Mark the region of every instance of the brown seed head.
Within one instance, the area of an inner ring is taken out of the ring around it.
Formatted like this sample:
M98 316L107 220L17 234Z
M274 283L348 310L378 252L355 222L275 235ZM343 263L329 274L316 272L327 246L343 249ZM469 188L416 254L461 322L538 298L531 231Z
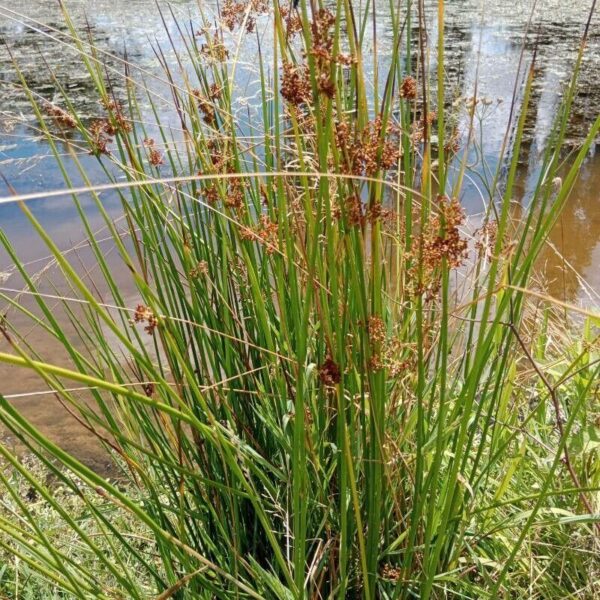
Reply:
M49 116L53 117L56 122L61 125L73 129L77 127L77 120L69 113L63 109L55 105L50 102L45 101L43 104L43 109Z
M283 64L283 71L281 85L281 94L288 103L294 106L299 106L310 103L312 99L312 93L308 68L305 65L295 66L290 63Z
M323 364L321 366L319 370L319 377L324 386L332 387L338 384L341 380L341 372L339 366L335 363L331 357L327 357Z
M417 83L415 79L410 76L406 76L402 82L400 90L400 97L405 99L412 100L416 99L417 95Z

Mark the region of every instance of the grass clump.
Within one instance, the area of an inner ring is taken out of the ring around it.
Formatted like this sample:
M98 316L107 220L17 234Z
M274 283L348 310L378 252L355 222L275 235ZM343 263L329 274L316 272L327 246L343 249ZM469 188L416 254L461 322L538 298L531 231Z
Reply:
M81 543L81 537L93 543L95 548L114 563L135 573L136 563L128 553L120 553L107 534L112 529L122 532L136 552L161 569L154 548L154 541L149 531L140 527L138 521L65 471L55 476L35 457L24 457L21 465L27 469L27 477L14 468L5 468L2 478L3 488L0 500L0 527L3 533L2 548L0 552L0 588L5 598L41 599L69 597L64 591L63 581L37 569L32 555L23 552L22 540L32 534L27 525L28 520L34 520L41 535L32 535L32 540L40 546L44 544L52 545L53 551L77 565L77 569L95 574L101 584L98 589L113 597L122 597L117 578L105 570L103 561L98 559L90 544ZM136 579L136 586L148 596L152 596L154 591L153 581L142 572ZM89 504L102 516L102 520L95 518ZM43 560L43 553L37 557ZM47 500L48 493L53 497Z
M21 80L65 178L66 189L79 213L95 263L93 280L55 244L30 207L35 197L14 195L56 263L51 285L68 292L53 293L20 262L5 233L0 236L36 306L4 293L9 311L1 328L9 349L0 359L15 369L31 369L120 465L122 485L105 479L36 430L8 399L0 400L0 420L79 500L94 528L94 537L65 509L56 490L47 487L3 445L0 452L39 494L78 546L74 551L43 531L35 514L13 493L21 524L4 519L5 548L16 548L32 570L68 595L83 598L401 598L594 597L597 566L597 477L593 398L597 395L598 349L592 314L580 348L567 341L552 345L559 321L549 299L530 289L535 262L600 128L600 118L566 168L561 155L584 42L524 220L512 219L511 201L535 71L532 61L523 87L515 85L515 108L479 235L470 235L459 200L469 155L445 124L453 122L445 92L444 1L438 0L437 73L429 73L422 3L389 3L393 37L385 71L365 49L375 14L344 0L327 5L301 0L298 9L283 3L224 1L217 26L207 16L199 31L176 22L170 50L155 48L163 72L155 76L170 100L135 78L135 66L126 62L119 74L90 39L80 38L65 9L66 43L77 51L94 84L104 114L94 121L81 117L68 94L51 107ZM73 183L57 143L65 129L75 129L75 143L97 158L109 183L93 186L80 153L70 153L84 186ZM238 101L241 58L247 40L257 39L257 108L240 113ZM33 322L69 355L61 365L29 345L10 317L17 312ZM110 191L121 199L127 236L105 207L101 193ZM92 229L82 198L89 197L105 221L102 236ZM124 286L104 251L107 234L129 279ZM142 550L130 534L142 531L152 545ZM109 506L121 516L115 522L105 514ZM477 102L472 101L468 121L472 128ZM56 318L56 299L65 318Z

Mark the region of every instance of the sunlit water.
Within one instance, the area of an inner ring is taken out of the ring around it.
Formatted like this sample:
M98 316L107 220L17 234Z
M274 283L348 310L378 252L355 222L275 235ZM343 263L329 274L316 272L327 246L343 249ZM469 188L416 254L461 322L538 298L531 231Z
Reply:
M479 96L489 99L489 105L481 111L480 157L473 161L461 200L475 222L488 201L484 190L496 168L498 152L505 135L514 88L519 89L537 43L536 81L528 123L525 159L520 170L518 202L527 207L528 183L537 167L576 53L592 0L539 0L527 32L534 0L494 2L471 0L447 1L446 33L449 95L472 97L476 81ZM13 59L35 93L51 101L59 94L49 72L68 90L81 112L91 118L101 112L93 86L75 53L62 42L66 29L56 1L44 0L23 0L0 3L0 174L20 193L60 189L65 183L47 144L39 139L29 105L18 86ZM107 69L118 83L124 57L133 62L149 87L168 98L168 89L160 78L153 48L160 46L167 57L175 60L170 43L179 37L173 16L190 27L200 26L199 5L209 16L215 5L204 0L183 0L159 3L164 13L162 18L153 0L72 0L68 3L77 29L89 32L106 55ZM542 257L549 288L554 295L570 302L598 305L597 294L600 290L600 156L590 155L583 167L570 201ZM581 79L581 93L576 101L568 141L576 146L600 111L600 20L594 16ZM31 207L61 248L70 248L84 237L70 197L34 201ZM46 252L15 204L0 205L0 227L9 237L23 261L31 261L33 270L43 267ZM88 435L57 419L54 406L44 397L29 397L21 402L24 409L70 448L86 453ZM240 55L241 65L237 73L237 106L241 123L256 102L256 42L252 35ZM388 20L389 0L377 1L377 45L380 71L384 73L392 37ZM0 394L15 394L35 389L35 377L26 374L22 379L0 378ZM436 23L433 2L428 2L427 36L430 41L431 61L435 60ZM0 249L0 286L11 286L12 260ZM104 176L95 159L84 155L80 158L94 181L101 182ZM82 180L68 158L69 146L59 145L74 185ZM270 30L267 21L258 21L258 32L268 49ZM108 194L103 198L109 211L117 218L120 213L117 201ZM83 199L92 227L101 227L100 217ZM9 189L0 181L0 197L9 195ZM371 27L367 36L372 44ZM36 341L35 330L29 339Z

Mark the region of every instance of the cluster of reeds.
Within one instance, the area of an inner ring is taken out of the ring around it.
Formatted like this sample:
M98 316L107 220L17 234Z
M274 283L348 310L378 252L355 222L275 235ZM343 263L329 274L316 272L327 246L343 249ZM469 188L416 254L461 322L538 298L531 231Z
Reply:
M0 400L0 420L65 488L96 490L82 495L96 532L93 538L43 482L4 445L0 453L68 527L79 550L75 557L42 529L25 501L0 471L15 517L0 513L0 545L66 594L83 598L317 598L568 597L594 592L598 472L591 445L571 443L590 429L598 374L598 351L591 322L579 347L550 357L544 344L553 316L547 303L527 290L536 258L556 220L600 126L599 118L565 170L561 150L585 46L583 42L525 218L515 224L510 206L535 70L523 57L528 76L522 89L516 84L514 112L482 228L469 232L460 203L470 135L448 126L451 101L445 94L444 0L437 0L437 73L429 73L423 2L389 2L393 49L385 70L365 49L365 32L376 23L371 3L300 1L297 9L285 3L225 1L217 24L207 17L198 31L179 23L169 52L155 48L171 107L168 118L152 83L142 84L132 63L116 74L92 40L81 37L65 9L66 43L77 50L95 85L102 108L96 122L81 118L66 89L59 107L43 101L22 81L47 141L66 177L66 190L80 216L95 263L93 280L51 239L30 208L35 198L14 196L53 256L64 293L56 294L22 264L4 233L0 239L13 259L34 307L5 292L2 362L35 372L78 423L98 438L121 471L118 485L90 469L34 428L9 400ZM259 106L242 118L236 101L240 46L248 35L258 39ZM63 128L77 129L79 142L102 164L108 184L93 185L80 154L71 153L86 187L72 184L58 145ZM10 322L14 312L21 312L69 354L65 365L39 354ZM151 543L142 545L107 514L107 506L138 523ZM102 204L106 190L121 197L128 237ZM102 237L94 232L81 202L90 196L106 222ZM117 251L131 287L122 286L104 252L109 242ZM69 335L54 309L56 301L75 335ZM367 61L374 61L374 81L367 81ZM81 557L82 547L94 559L92 570ZM473 128L476 100L466 109Z

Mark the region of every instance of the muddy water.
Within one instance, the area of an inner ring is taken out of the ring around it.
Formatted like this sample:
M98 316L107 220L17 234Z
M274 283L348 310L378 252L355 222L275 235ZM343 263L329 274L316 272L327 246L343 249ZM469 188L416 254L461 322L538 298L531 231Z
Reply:
M472 96L477 82L479 96L489 99L479 113L482 136L478 138L478 152L473 155L462 201L475 221L487 202L485 188L491 181L509 117L513 89L522 83L524 69L518 70L520 58L527 66L537 43L536 81L527 128L527 154L520 170L518 201L526 208L528 183L538 164L576 52L591 0L539 0L534 11L529 36L525 36L534 0L507 0L495 3L484 0L456 0L447 3L447 28L448 90L455 98ZM8 3L0 1L0 119L0 171L20 193L62 188L64 183L47 144L39 139L29 106L17 85L13 57L33 91L50 101L59 94L48 70L53 72L57 81L69 91L81 113L92 117L100 112L90 81L74 52L61 41L67 32L56 1L30 0ZM151 76L158 73L152 46L157 44L172 58L169 42L178 35L170 10L183 22L199 26L198 7L210 14L214 2L187 0L159 3L164 12L167 32L153 0L70 0L69 4L76 28L88 32L107 53L107 67L115 76L124 69L119 61L125 56L143 70L147 84L162 93L165 84ZM570 302L599 305L600 273L600 155L591 155L583 166L578 183L542 257L544 278L553 294ZM89 434L70 418L51 395L40 393L44 387L36 376L0 367L0 393L7 395L41 428L65 447L102 469L102 460ZM576 145L600 110L600 21L596 15L591 22L589 43L581 79L582 94L578 97L569 131L570 142ZM60 247L67 249L85 238L70 198L34 201L30 206ZM15 205L0 205L0 226L33 273L44 267L46 251ZM244 50L238 76L240 111L252 105L256 48L252 41ZM377 0L377 45L380 69L384 72L392 37L387 19L389 0ZM10 258L0 249L0 288L19 287ZM434 3L428 2L427 33L434 62L436 31ZM81 154L82 161L93 181L102 182L105 176L94 159ZM31 328L27 339L35 348L51 348L50 342L38 328ZM68 159L69 147L58 145L74 185L82 182L76 168ZM93 229L103 224L90 199L82 201ZM102 199L114 218L120 217L118 201L108 195ZM93 262L83 245L76 258L93 270ZM259 21L258 30L268 41L269 27ZM0 198L9 192L0 180ZM0 351L6 351L6 342L0 339ZM54 359L61 362L65 357L53 354ZM112 258L115 249L105 249Z

